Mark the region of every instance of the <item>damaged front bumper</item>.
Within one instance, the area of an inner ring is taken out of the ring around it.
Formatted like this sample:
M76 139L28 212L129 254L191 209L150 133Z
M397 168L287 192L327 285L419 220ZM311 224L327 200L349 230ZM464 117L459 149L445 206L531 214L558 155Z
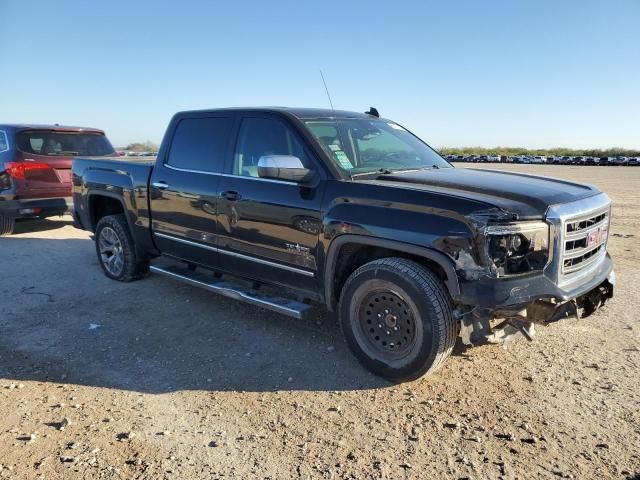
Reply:
M535 324L546 325L569 317L584 318L594 313L612 297L615 284L615 274L612 261L608 252L588 280L561 288L544 275L517 279L482 279L461 285L461 306L457 311L461 321L461 335L463 342L468 345L474 345L482 343L505 343L522 336L531 340L535 332Z

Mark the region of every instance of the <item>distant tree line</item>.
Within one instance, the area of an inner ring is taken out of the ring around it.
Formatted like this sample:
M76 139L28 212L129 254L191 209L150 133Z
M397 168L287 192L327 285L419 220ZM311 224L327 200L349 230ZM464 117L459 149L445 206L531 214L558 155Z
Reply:
M640 156L640 150L627 149L614 147L607 149L580 149L562 148L540 149L531 149L516 147L497 147L493 148L477 147L466 147L462 148L448 147L442 147L438 151L444 155L503 155L510 156L519 155L542 156L582 156L605 157L614 157L618 156L635 157Z
M149 141L144 142L139 142L131 143L126 146L118 149L123 151L146 152L156 152L160 149L158 145Z

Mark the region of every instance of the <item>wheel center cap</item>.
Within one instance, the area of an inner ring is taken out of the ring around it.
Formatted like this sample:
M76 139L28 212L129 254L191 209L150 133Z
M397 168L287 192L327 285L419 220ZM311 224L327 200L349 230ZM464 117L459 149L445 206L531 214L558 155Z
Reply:
M397 324L397 316L394 315L390 313L385 315L384 319L386 326L391 327L395 327Z

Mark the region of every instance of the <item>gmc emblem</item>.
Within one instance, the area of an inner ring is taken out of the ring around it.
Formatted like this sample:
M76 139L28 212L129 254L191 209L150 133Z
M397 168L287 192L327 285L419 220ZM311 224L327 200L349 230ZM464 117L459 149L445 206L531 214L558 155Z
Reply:
M607 226L602 226L590 232L587 236L587 247L597 244L603 243L606 238L607 234L608 228Z

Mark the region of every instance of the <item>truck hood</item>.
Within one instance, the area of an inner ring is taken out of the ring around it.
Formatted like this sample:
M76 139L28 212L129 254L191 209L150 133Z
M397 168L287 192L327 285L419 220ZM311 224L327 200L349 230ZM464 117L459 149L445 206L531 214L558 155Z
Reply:
M501 209L513 215L514 219L526 220L543 218L549 206L571 202L598 194L599 190L593 186L564 180L513 172L478 169L456 168L444 168L427 170L400 172L379 176L373 183L392 185L399 187L439 192L483 202Z

